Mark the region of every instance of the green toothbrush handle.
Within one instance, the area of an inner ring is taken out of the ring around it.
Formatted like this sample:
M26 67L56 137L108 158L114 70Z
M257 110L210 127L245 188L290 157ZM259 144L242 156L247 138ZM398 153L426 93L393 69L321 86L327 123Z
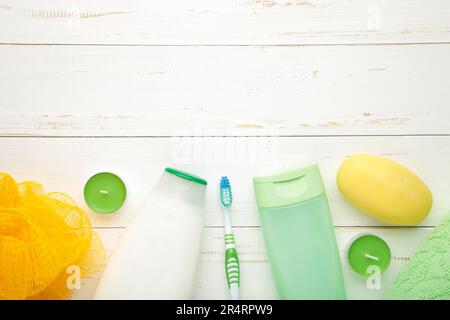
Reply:
M226 250L225 251L225 266L228 284L230 289L235 286L239 287L240 283L240 274L239 261L237 253L235 246L234 238L233 234L226 234L225 237Z

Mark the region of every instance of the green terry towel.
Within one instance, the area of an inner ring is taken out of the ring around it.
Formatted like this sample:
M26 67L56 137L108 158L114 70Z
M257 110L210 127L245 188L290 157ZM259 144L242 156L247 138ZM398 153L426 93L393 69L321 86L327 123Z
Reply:
M428 238L421 244L411 258L410 262L395 280L389 289L385 298L395 300L450 300L450 216L447 216L442 223L438 225Z

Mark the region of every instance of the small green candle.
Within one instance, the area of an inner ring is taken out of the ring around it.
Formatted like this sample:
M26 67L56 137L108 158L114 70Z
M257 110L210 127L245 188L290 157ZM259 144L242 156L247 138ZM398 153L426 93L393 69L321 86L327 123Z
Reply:
M119 210L122 206L126 198L126 187L122 180L115 174L107 172L103 172L93 175L87 182L84 188L84 199L89 208L95 212L104 214L113 213Z
M355 272L363 276L368 276L372 273L368 270L370 266L378 266L381 272L385 272L391 262L391 252L387 243L379 237L374 235L369 234L367 235L363 235L357 238L350 246L348 252L348 258L350 265Z

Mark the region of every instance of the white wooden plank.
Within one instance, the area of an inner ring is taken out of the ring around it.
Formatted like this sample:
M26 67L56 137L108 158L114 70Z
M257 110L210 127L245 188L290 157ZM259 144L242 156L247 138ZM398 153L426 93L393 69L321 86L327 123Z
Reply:
M197 0L192 1L176 0L153 1L139 0L36 0L31 2L26 0L1 0L0 5L0 43L54 43L153 44L177 45L192 44L238 45L257 44L306 44L448 42L450 38L450 3L445 0L343 0Z
M418 174L429 186L434 196L434 208L420 226L434 226L450 209L448 182L450 178L450 137L366 137L250 138L75 138L0 138L0 168L14 176L17 180L34 179L43 183L49 191L63 191L74 197L79 204L87 209L82 196L84 184L93 173L111 171L122 177L128 188L128 199L121 211L112 215L101 215L90 213L95 227L123 227L127 225L166 166L172 166L192 172L204 177L209 181L206 203L206 226L223 226L222 214L218 201L218 181L221 175L228 175L232 182L234 194L233 223L239 226L260 226L253 193L252 176L266 174L276 170L315 162L320 165L330 202L334 224L338 226L384 226L381 222L365 216L348 204L337 190L335 177L340 164L350 154L366 153L386 156L403 164Z
M398 272L408 263L409 258L416 248L433 229L429 228L403 229L399 228L345 228L337 227L336 234L342 264L348 299L381 299ZM277 298L262 238L262 234L260 228L237 228L235 232L241 265L241 291L242 299L273 299ZM383 238L390 245L393 257L390 267L382 277L381 290L368 290L365 279L353 273L346 260L346 248L351 239L361 233L373 233ZM199 270L199 277L196 288L195 299L228 299L226 283L223 267L224 252L223 245L223 230L219 228L206 228ZM111 254L118 241L123 229L98 229L108 254ZM90 299L94 293L101 274L84 280L82 288L74 294L73 299Z
M0 135L100 136L206 136L262 135L449 134L448 107L450 103L450 45L416 45L412 46L362 46L326 47L117 47L55 46L0 46Z

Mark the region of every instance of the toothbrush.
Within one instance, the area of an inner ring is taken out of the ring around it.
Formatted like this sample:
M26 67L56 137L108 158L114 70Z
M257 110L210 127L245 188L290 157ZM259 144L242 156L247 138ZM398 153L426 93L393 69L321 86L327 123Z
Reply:
M239 298L240 275L239 262L235 244L234 236L231 224L231 216L232 194L230 182L227 177L222 177L220 183L220 201L223 208L224 218L225 238L225 268L231 300L238 300Z

